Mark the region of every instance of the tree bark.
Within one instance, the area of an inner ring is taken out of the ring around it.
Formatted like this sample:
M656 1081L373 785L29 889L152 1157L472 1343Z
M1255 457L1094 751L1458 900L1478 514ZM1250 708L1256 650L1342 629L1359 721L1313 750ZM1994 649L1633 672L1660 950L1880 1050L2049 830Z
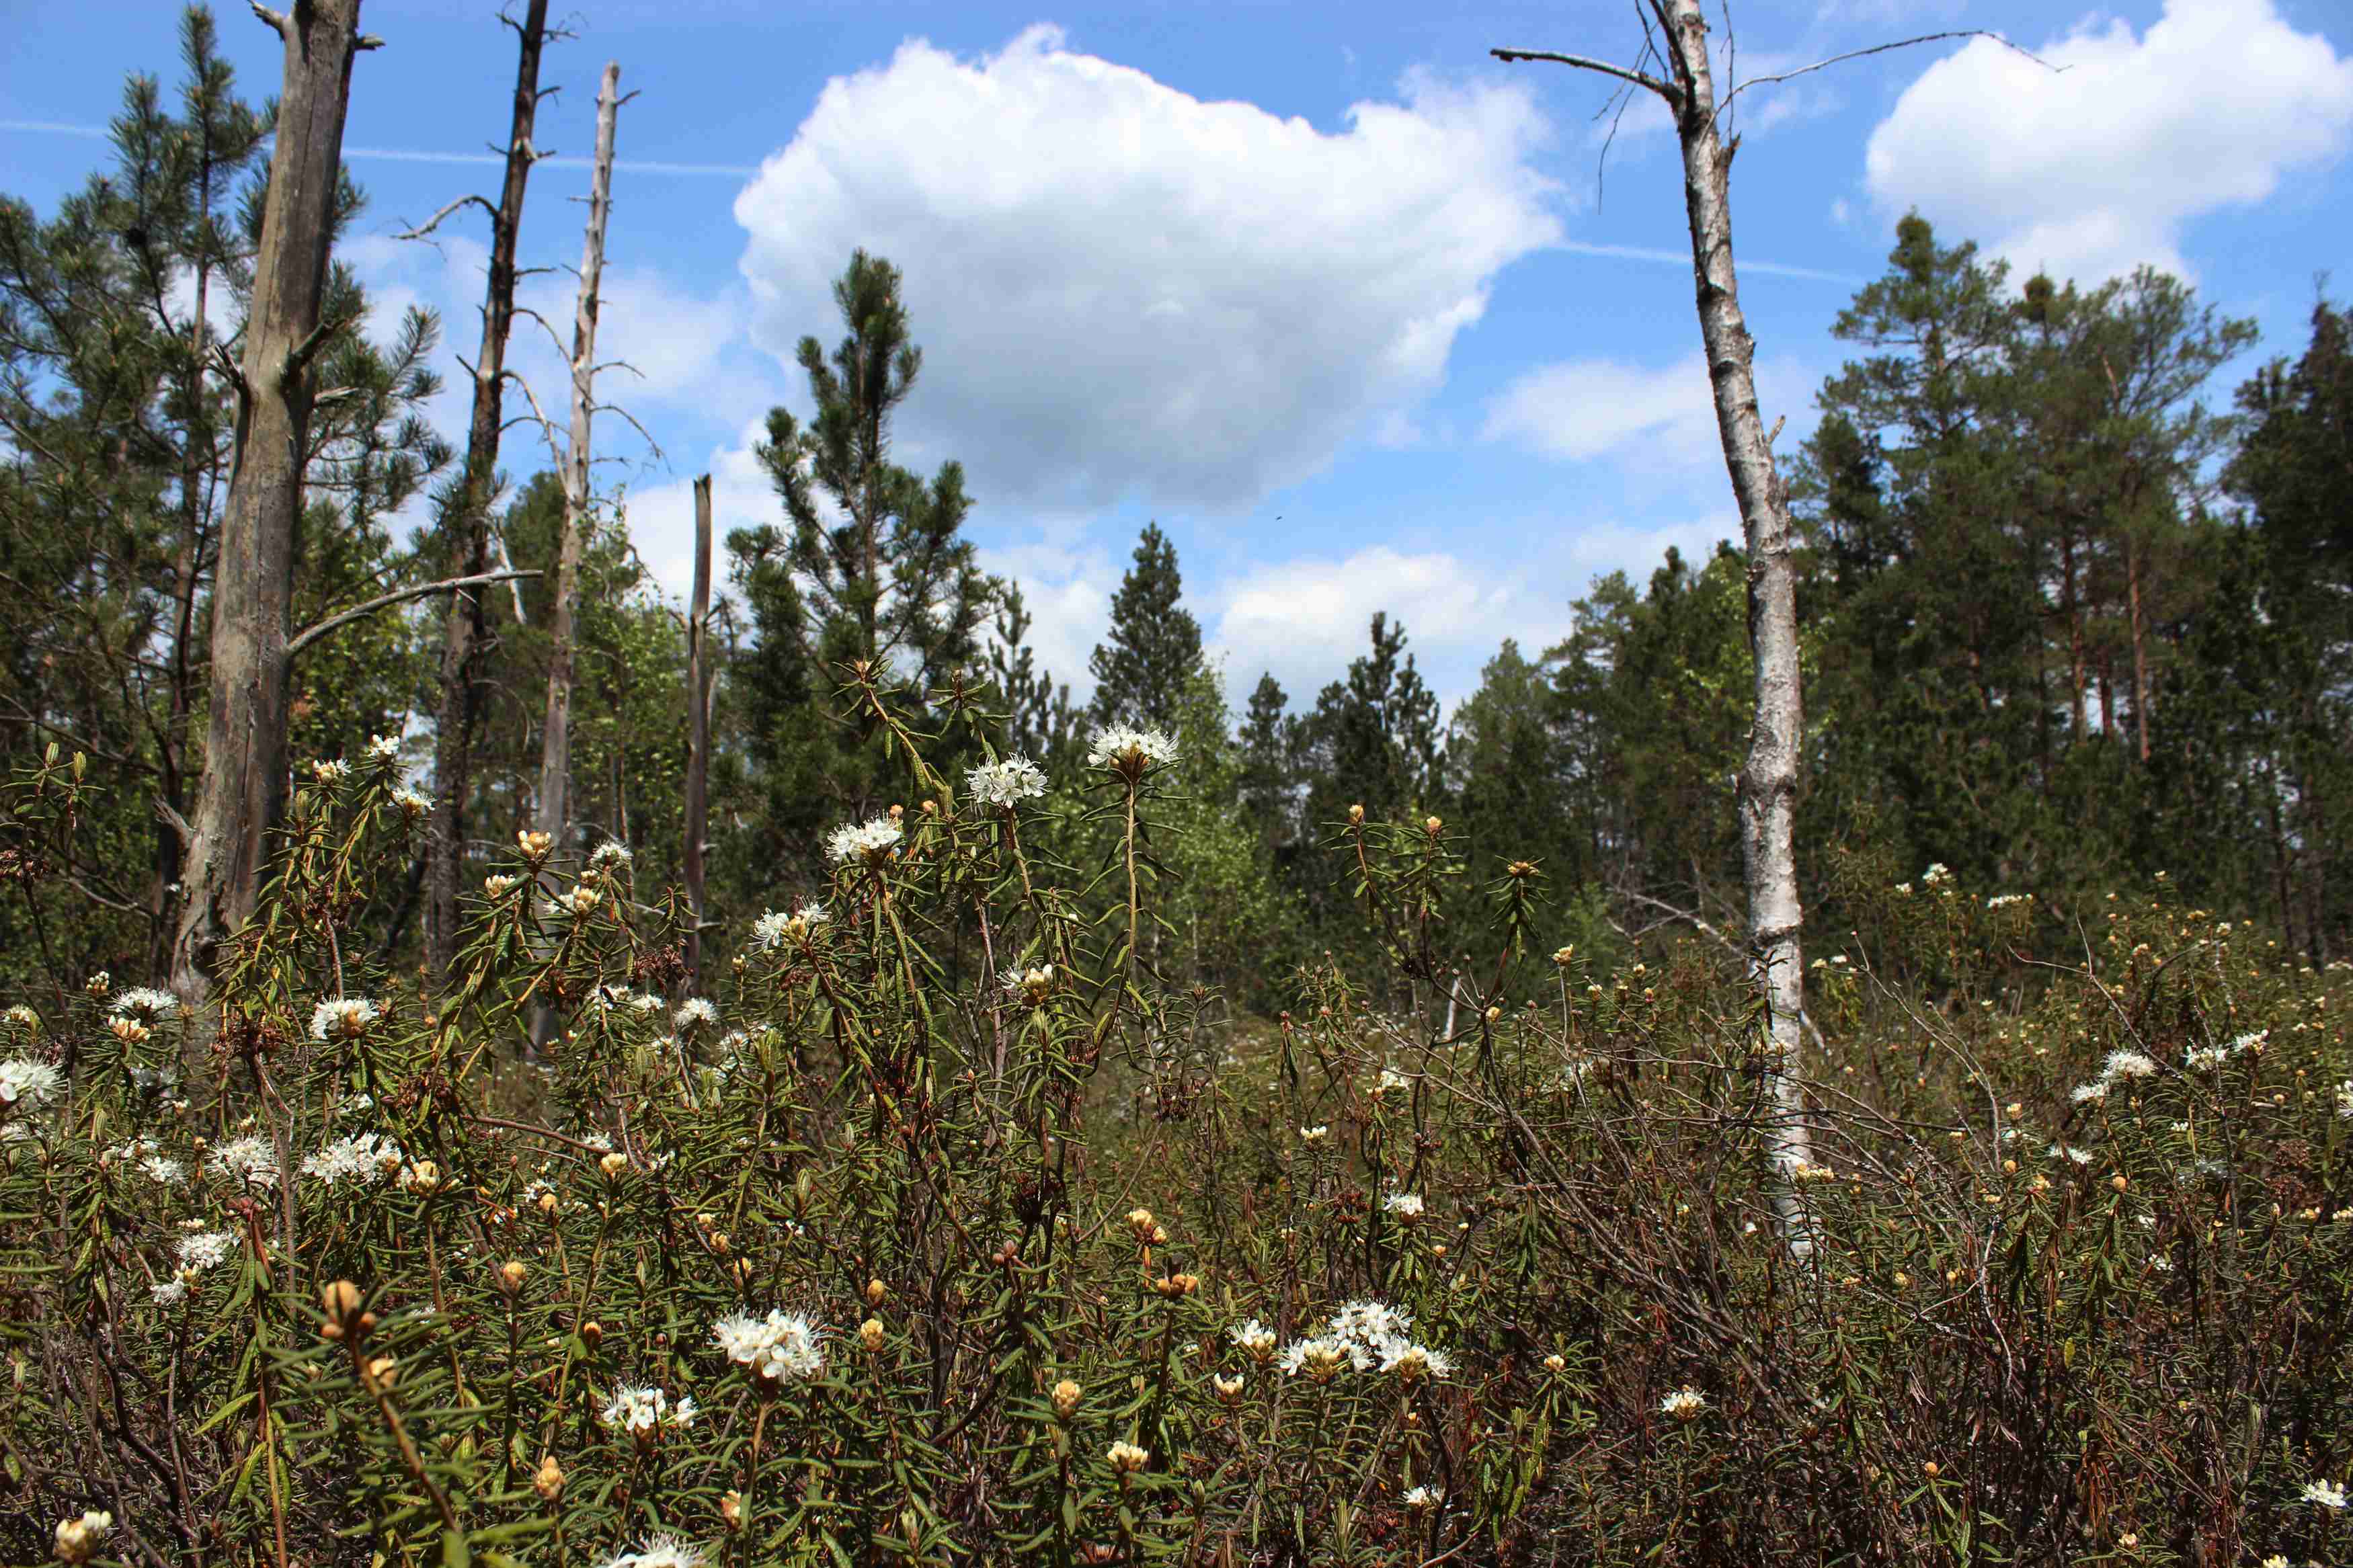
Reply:
M503 362L514 311L515 257L528 176L536 155L533 143L541 56L545 38L546 0L530 0L519 33L519 58L501 197L491 219L491 241L480 347L475 361L467 455L448 524L451 552L445 577L479 577L490 569L490 514L502 420ZM485 626L480 595L454 595L446 621L436 716L436 801L428 829L425 955L430 973L444 974L456 955L459 923L459 900L465 854L465 809L470 791L472 731L479 700L475 681Z
M238 383L235 445L215 582L206 765L183 879L185 894L173 951L172 985L193 1004L208 993L214 952L254 910L269 835L287 792L288 627L295 531L302 506L303 461L314 395L313 362L325 336L321 319L341 169L340 159L354 54L370 44L358 32L359 0L306 0L284 16L255 7L284 42L283 82Z
M575 681L574 604L588 517L595 350L617 112L619 67L608 62L600 86L596 151L576 307L571 364L571 412L563 473L565 509L552 598L551 647L535 826L561 847L569 818L570 714Z
M2126 541L2128 589L2128 611L2133 656L2133 703L2137 731L2138 760L2145 764L2150 760L2151 751L2149 722L2154 700L2147 658L2138 552L2129 532Z
M689 619L687 686L690 707L690 751L685 784L683 871L692 925L687 940L687 984L690 994L700 990L700 964L704 903L704 839L706 836L709 720L707 644L712 558L712 479L708 473L695 480L696 548L695 571Z
M1673 114L1682 153L1699 318L1722 446L1742 521L1746 554L1748 626L1754 668L1754 710L1749 750L1737 779L1739 820L1748 909L1746 959L1765 1010L1762 1023L1767 1152L1776 1206L1787 1243L1799 1257L1812 1253L1812 1226L1797 1194L1796 1171L1811 1163L1810 1132L1802 1088L1792 1074L1805 1030L1800 902L1794 858L1794 814L1802 733L1800 652L1797 628L1792 521L1757 405L1753 373L1754 346L1739 305L1728 196L1728 170L1736 145L1721 142L1702 0L1645 0L1645 9L1662 30L1668 80L1581 58L1508 49L1492 51L1505 60L1541 58L1602 72L1657 94Z
M596 340L619 95L617 62L607 62L600 85L596 149L575 311L571 365L571 413L562 470L565 508L552 595L551 643L534 826L561 848L569 825L571 749L570 716L575 681L575 603L589 509ZM554 1008L543 1004L533 1015L532 1039L535 1048L554 1038L557 1019Z
M1792 1248L1810 1251L1810 1231L1794 1194L1793 1171L1812 1162L1803 1091L1789 1071L1801 1050L1804 1016L1801 906L1794 858L1794 816L1802 733L1802 700L1790 515L1759 412L1753 375L1754 345L1739 304L1727 188L1732 151L1720 142L1702 0L1663 0L1665 40L1681 100L1673 105L1683 161L1687 219L1696 274L1696 300L1722 445L1742 520L1747 561L1747 611L1754 669L1754 711L1749 750L1738 777L1738 812L1748 908L1747 951L1751 972L1765 1005L1767 1080L1774 1112L1767 1131L1768 1158L1780 1184L1775 1197Z

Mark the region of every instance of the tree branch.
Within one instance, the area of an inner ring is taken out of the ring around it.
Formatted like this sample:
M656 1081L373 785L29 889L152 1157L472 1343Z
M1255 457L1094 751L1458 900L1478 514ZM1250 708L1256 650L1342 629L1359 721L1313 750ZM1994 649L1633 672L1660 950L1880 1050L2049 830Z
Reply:
M490 215L494 225L498 218L498 209L480 195L467 195L454 200L444 206L424 224L393 237L399 239L419 239L427 237L447 218L468 204L478 205Z
M331 616L302 631L286 645L286 657L290 662L320 639L346 625L383 608L439 593L459 590L519 578L536 578L544 574L537 569L502 571L453 578L398 590L377 597Z
M2055 73L2069 68L2054 66L1994 31L1984 29L1961 29L1927 34L1839 54L1788 72L1753 78L1737 84L1718 105L1719 113L1749 87L1785 82L1825 68L1832 65L1926 43L1959 38L1989 38Z
M250 7L254 15L267 25L283 39L287 37L289 23L288 16L261 4L257 0L251 0Z
M1490 51L1493 57L1507 63L1525 60L1563 64L1604 74L1645 89L1656 94L1672 108L1680 107L1681 92L1673 86L1642 73L1587 58L1554 52L1504 48L1494 48Z

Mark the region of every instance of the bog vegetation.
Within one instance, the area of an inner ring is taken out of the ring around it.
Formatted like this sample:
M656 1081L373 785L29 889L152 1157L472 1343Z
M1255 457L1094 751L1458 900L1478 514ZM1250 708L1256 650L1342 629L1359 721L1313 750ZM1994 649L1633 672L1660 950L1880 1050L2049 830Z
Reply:
M902 739L904 808L836 827L824 886L757 919L706 987L682 990L681 916L617 850L560 868L542 839L513 845L474 895L453 988L436 994L371 956L358 919L422 826L389 752L322 763L296 795L281 868L201 1030L168 994L98 977L5 1019L8 1552L144 1562L1082 1563L2325 1561L2341 1548L2353 1286L2348 966L2320 971L2155 881L2058 920L2042 903L1857 856L1847 891L1874 917L1816 971L1823 1048L1804 1064L1819 1163L1798 1172L1799 1259L1763 1181L1761 1069L1739 976L1695 938L1618 965L1551 945L1543 874L1524 863L1473 879L1449 827L1343 816L1327 847L1391 962L1362 973L1319 961L1292 975L1295 1007L1262 1023L1154 974L1158 838L1175 750L1160 731L1109 729L1072 796L1008 759L946 779ZM19 889L48 901L90 789L66 761L16 784ZM1496 943L1493 968L1457 975L1439 889L1472 879ZM540 1001L567 1023L535 1058L520 1047Z
M0 201L0 1555L141 1564L1142 1564L2329 1563L2353 1542L2353 1061L2347 829L2353 809L2353 313L2317 300L2307 342L2218 391L2254 333L2158 271L2096 285L2023 279L1913 215L1831 330L1854 351L1758 506L1786 513L1804 698L1790 833L1806 931L1802 1044L1775 1043L1733 789L1755 718L1751 547L1594 581L1556 646L1503 645L1450 713L1390 615L1310 703L1207 657L1169 534L1144 530L1081 701L1039 660L1018 585L979 570L961 464L920 475L891 460L892 421L923 368L898 268L860 252L797 357L807 396L766 423L773 515L717 520L714 600L680 616L631 548L625 488L589 447L605 179L591 211L569 426L501 407L529 157L478 207L495 233L466 447L433 429L440 323L418 310L376 342L362 281L331 255L365 207L348 178L323 206L315 299L265 265L275 123L240 98L202 9L185 17L180 94L131 80L107 170L46 216ZM365 90L353 0L311 0L288 92ZM269 398L295 432L265 494L233 437ZM512 147L530 146L546 5L523 0ZM507 427L545 437L552 467L501 488ZM623 100L607 70L599 159Z

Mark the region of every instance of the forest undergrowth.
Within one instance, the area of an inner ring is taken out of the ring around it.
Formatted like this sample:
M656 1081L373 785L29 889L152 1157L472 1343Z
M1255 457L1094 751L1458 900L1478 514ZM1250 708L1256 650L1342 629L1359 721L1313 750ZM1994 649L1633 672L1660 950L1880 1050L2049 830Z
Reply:
M96 975L21 998L0 1023L0 1552L7 1560L180 1564L1139 1564L2330 1563L2346 1557L2353 1277L2353 979L2153 883L2077 910L1852 855L1838 891L1861 929L1812 934L1813 1045L1788 1064L1762 1057L1747 984L1723 945L1693 936L1603 973L1547 930L1560 890L1526 862L1464 866L1444 823L1345 818L1324 827L1331 867L1381 939L1378 971L1300 970L1280 1017L1237 1016L1208 990L1164 986L1151 965L1168 739L1120 728L1095 736L1084 801L1051 801L1035 767L997 757L952 780L867 687L908 804L833 835L831 887L721 941L691 984L682 899L636 884L625 847L565 859L528 833L472 899L464 953L441 987L381 967L348 921L409 859L431 806L403 784L392 746L305 768L268 895L200 1004ZM62 847L90 806L79 760L53 753L8 784L0 894L40 913L76 898ZM1798 1073L1812 1107L1812 1163L1767 1170L1773 1071ZM1450 931L1439 913L1464 883L1485 889L1487 924ZM1109 851L1065 864L1078 819Z

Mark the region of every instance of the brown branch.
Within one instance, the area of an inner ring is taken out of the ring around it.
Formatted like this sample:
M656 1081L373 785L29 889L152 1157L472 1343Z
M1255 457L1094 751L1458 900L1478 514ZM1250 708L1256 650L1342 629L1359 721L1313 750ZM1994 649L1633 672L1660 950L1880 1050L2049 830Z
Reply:
M421 239L430 235L441 222L461 208L470 204L480 206L496 223L499 212L487 199L476 195L468 195L457 198L444 206L424 224L393 237L399 239Z
M424 596L514 579L540 577L543 574L538 569L501 571L452 578L398 590L370 600L324 619L299 634L287 644L285 654L290 661L325 636L355 620L381 609Z
M1682 93L1672 85L1642 73L1587 58L1555 52L1493 47L1490 52L1493 57L1507 63L1525 60L1558 63L1607 75L1645 89L1658 95L1672 108L1679 106Z

